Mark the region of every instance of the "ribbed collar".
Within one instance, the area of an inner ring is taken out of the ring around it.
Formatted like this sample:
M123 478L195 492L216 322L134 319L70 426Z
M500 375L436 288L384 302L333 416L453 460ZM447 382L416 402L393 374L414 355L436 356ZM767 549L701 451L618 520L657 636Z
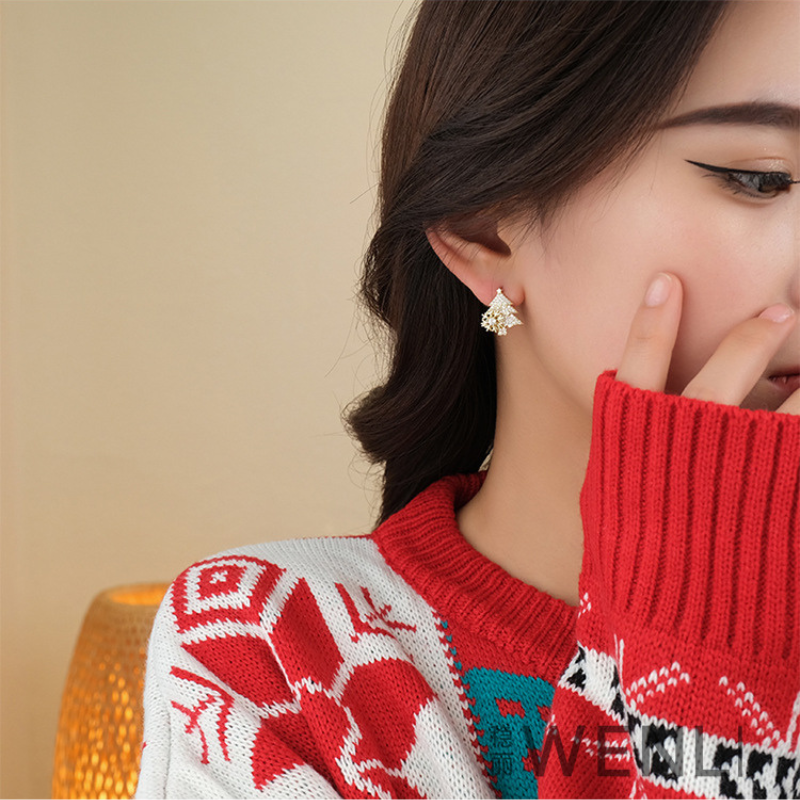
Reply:
M523 657L534 655L563 662L574 650L576 609L514 577L473 548L463 537L457 525L456 512L478 492L486 475L480 473L471 475L453 475L436 482L370 534L389 565L399 574L437 611L450 621L463 624L474 632Z

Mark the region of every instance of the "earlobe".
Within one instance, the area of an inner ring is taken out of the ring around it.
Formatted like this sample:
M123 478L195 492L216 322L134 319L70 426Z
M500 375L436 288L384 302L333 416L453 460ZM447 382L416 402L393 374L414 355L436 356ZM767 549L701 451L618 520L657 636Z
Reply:
M432 248L440 260L463 284L469 288L481 303L488 306L494 298L498 288L503 287L507 294L512 289L507 285L510 263L510 253L505 245L499 247L480 241L470 240L448 229L441 228L435 229L431 228L426 231L426 235Z

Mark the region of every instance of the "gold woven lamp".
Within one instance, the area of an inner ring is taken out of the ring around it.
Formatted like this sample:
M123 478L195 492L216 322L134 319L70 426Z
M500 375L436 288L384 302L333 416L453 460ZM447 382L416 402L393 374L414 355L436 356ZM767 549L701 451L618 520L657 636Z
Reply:
M53 798L131 798L135 791L138 778L142 732L142 696L147 643L157 608L168 588L168 584L141 584L105 590L94 599L85 617L70 667L63 695L56 743L52 791Z

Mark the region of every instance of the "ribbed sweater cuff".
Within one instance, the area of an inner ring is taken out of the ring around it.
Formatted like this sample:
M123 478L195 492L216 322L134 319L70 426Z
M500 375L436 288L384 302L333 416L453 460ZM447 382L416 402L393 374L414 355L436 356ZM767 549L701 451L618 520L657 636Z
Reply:
M596 384L591 452L580 504L585 528L584 581L591 581L592 591L613 615L633 624L655 628L685 641L758 658L798 659L800 629L800 523L798 505L800 490L800 416L751 410L631 388L608 372Z

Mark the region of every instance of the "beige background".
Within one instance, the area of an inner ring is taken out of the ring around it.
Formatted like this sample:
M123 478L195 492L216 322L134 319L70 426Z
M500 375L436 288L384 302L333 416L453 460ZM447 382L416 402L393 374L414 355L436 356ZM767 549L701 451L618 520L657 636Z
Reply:
M2 29L2 698L1 796L42 797L49 795L53 747L62 686L83 613L99 590L124 583L170 580L190 562L225 548L267 539L368 531L375 505L366 470L340 423L340 409L374 380L375 361L352 297L374 205L379 123L387 75L410 2L364 0L258 2L117 0L20 2L0 6Z

